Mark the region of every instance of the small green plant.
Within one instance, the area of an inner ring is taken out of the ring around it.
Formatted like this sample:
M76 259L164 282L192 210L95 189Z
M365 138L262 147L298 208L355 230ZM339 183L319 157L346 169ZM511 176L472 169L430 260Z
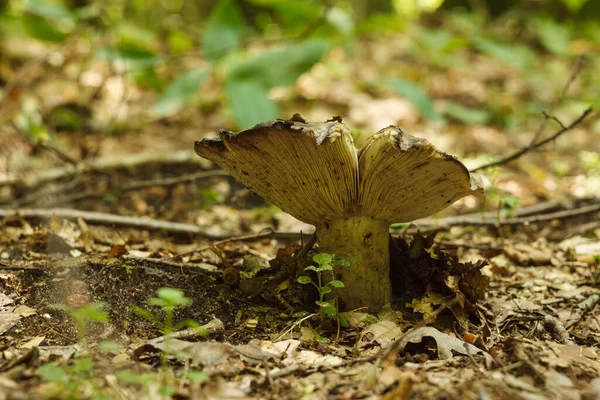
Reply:
M301 284L311 284L317 289L319 296L319 300L315 302L319 306L320 314L332 319L337 322L338 326L346 327L348 324L346 319L339 313L337 305L337 297L330 301L325 299L326 295L330 293L335 289L345 288L343 281L333 279L324 284L324 278L323 274L326 272L332 272L334 265L339 266L345 266L349 265L350 261L340 257L325 253L318 253L313 258L313 260L318 266L311 265L303 269L306 271L312 271L316 272L316 282L308 275L299 276L296 280Z
M188 320L174 324L174 311L176 308L189 305L193 301L189 298L185 297L184 293L179 289L165 287L158 289L157 296L148 300L148 305L160 307L164 313L164 318L162 321L159 315L140 307L134 307L133 311L138 315L149 321L155 326L164 334L168 334L178 330L184 327L196 327L200 326L197 322Z
M89 323L105 323L108 317L107 313L103 311L104 303L98 302L87 304L77 308L73 308L63 304L56 304L51 306L52 308L66 311L73 320L74 320L78 334L78 339L79 343L83 343Z
M41 380L49 384L45 389L43 394L43 398L52 399L62 399L69 400L74 399L88 398L96 400L107 399L111 398L102 387L103 385L100 378L96 374L93 367L93 362L91 357L83 357L68 362L68 364L61 365L57 362L47 364L39 368L39 375ZM94 394L90 398L90 393Z

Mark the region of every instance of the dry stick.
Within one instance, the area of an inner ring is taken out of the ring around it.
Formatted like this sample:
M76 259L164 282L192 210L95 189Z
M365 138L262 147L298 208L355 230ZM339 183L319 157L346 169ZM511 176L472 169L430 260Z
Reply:
M230 240L227 236L208 233L198 226L191 224L157 220L147 218L126 216L104 213L61 208L41 209L0 209L0 217L49 218L56 216L75 220L81 218L91 223L127 226L151 230L161 230L172 233L189 234L216 240ZM578 208L527 217L490 221L475 219L471 220L453 221L452 225L467 225L486 226L509 225L519 225L573 217L600 211L600 202ZM262 234L250 235L235 239L247 241L266 238L285 239L296 240L301 238L302 232L280 232L275 231ZM439 220L437 227L444 228L443 220Z
M562 89L555 99L552 102L548 111L543 113L546 118L543 119L535 133L530 145L533 145L539 138L541 134L547 123L548 119L552 119L559 123L560 127L565 127L557 118L549 116L554 112L556 107L562 100L568 91L570 87L575 80L581 70L583 56L581 55L576 58L576 60L573 69L570 75Z
M572 315L569 319L565 327L567 329L569 329L580 321L584 314L592 310L596 305L600 304L600 294L594 293L589 297L585 300L579 303L574 311Z
M66 166L41 170L26 176L16 173L10 173L0 178L0 186L16 184L22 184L28 187L33 187L47 182L66 178L79 174L95 171L103 171L121 168L130 168L143 166L147 164L176 164L181 163L200 164L204 161L196 155L194 151L188 150L182 150L178 151L140 153L129 155L94 159L92 160L79 163L75 166Z
M583 112L583 114L568 126L564 126L559 131L545 139L531 144L500 160L486 164L470 170L470 172L476 172L480 170L491 168L491 167L504 165L519 158L525 154L542 146L554 140L567 131L571 130L584 121L587 116L592 112L592 108L590 107Z
M210 171L205 171L168 178L160 178L148 180L138 181L130 184L118 186L107 189L108 192L121 194L120 193L151 187L170 187L182 183L190 183L198 180L216 177L227 177L231 175L223 170L212 170ZM72 193L55 199L53 204L60 204L67 203L79 200L94 198L100 198L105 196L107 192L86 191L87 192Z
M574 344L573 339L572 339L562 323L559 319L551 315L548 314L543 317L543 324L545 329L552 334L554 334L559 338L560 343L565 344Z
M436 228L442 228L450 226L466 225L485 226L516 225L520 225L548 221L556 219L564 219L568 218L592 213L600 210L600 202L567 210L566 210L524 217L491 220L487 220L475 217L469 218L462 218L450 219L446 222L445 218L437 221L437 224L433 223L429 225L423 223L423 226L430 226Z
M558 208L564 207L564 204L555 200L552 200L513 210L501 210L499 215L498 211L480 212L448 217L442 219L436 218L424 218L414 221L413 224L419 226L439 226L441 221L444 226L457 225L466 225L473 220L490 220L497 221L499 216L504 218L509 216L514 217L522 217L533 214L538 214ZM582 201L588 200L597 200L597 197L581 198Z

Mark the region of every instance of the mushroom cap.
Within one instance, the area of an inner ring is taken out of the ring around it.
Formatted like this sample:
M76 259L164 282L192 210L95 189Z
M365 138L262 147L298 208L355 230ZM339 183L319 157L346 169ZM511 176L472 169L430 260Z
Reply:
M195 150L197 154L214 162L227 171L237 180L284 211L301 220L316 225L321 225L328 221L357 216L365 216L389 222L407 222L436 213L461 198L472 194L483 197L483 189L476 176L470 175L465 166L453 157L438 150L426 140L416 138L393 126L383 129L369 138L359 151L355 149L351 132L338 118L322 123L307 123L296 114L291 120L278 120L265 122L238 133L221 130L218 138L195 141Z
M359 152L360 183L359 188L359 213L390 222L407 222L433 214L447 207L459 199L472 194L483 198L483 188L478 177L470 174L465 166L455 158L438 150L425 139L416 138L403 132L399 127L391 126L383 129L369 138Z
M358 196L358 158L351 133L345 125L334 120L322 123L304 123L298 117L293 120L278 120L265 122L238 133L220 130L218 139L205 139L195 142L195 150L197 154L212 161L229 172L237 180L282 210L303 221L317 225L330 220L348 217L354 214L355 201Z

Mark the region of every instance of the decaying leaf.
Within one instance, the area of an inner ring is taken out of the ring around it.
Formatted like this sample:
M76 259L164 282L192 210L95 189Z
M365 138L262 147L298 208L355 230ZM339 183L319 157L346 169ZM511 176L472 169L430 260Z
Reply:
M453 357L453 352L464 355L470 355L481 354L491 361L491 356L486 352L476 347L457 338L452 337L432 327L421 327L406 333L399 342L399 350L403 353L408 343L421 343L425 337L430 337L435 340L437 347L439 358L443 360L448 359Z

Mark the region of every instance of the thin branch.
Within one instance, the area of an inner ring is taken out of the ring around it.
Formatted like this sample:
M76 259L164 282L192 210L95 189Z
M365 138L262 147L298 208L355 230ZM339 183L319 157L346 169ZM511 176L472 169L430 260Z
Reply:
M138 181L133 183L114 187L108 189L104 192L92 191L88 191L73 193L58 197L54 199L54 205L63 204L84 199L97 198L102 198L108 193L112 193L121 194L125 192L142 189L150 187L170 187L182 183L189 183L204 179L219 177L227 177L231 175L223 170L212 170L205 171L173 177ZM17 202L17 206L22 206L24 203Z
M42 209L0 209L0 217L16 217L38 219L48 219L54 216L75 220L81 218L90 223L126 226L151 230L160 230L176 234L186 234L216 240L221 240L221 243L232 241L230 237L225 235L216 235L205 231L197 225L159 220L142 217L135 217L62 208ZM600 211L600 202L571 209L526 217L488 220L474 217L461 219L451 218L431 221L428 226L425 220L418 226L422 227L438 229L450 226L464 225L485 226L520 225L575 217ZM292 232L270 231L263 233L242 236L233 239L239 241L245 241L258 240L266 238L298 240L302 237L303 232ZM304 234L312 234L313 230Z
M574 66L570 75L565 84L560 92L551 104L549 110L543 113L545 116L550 115L554 112L555 109L565 96L573 82L575 81L581 70L583 57L581 55L576 58ZM537 142L540 136L548 121L548 117L542 121L538 127L530 144L531 145ZM560 122L559 120L560 127L564 127Z
M504 165L519 158L525 154L542 146L556 139L564 133L574 128L584 121L587 116L592 112L592 107L586 109L583 114L568 126L562 128L554 134L545 139L535 143L533 143L502 159L497 161L486 164L470 170L470 172L474 172L485 169L491 168L491 167Z
M34 187L47 182L71 177L75 175L90 172L111 170L121 168L129 168L140 167L149 164L177 164L182 163L199 164L203 162L201 158L196 155L194 151L188 150L182 150L178 151L140 153L129 155L102 158L81 162L74 166L69 165L61 167L47 169L33 172L25 177L23 173L14 173L0 174L0 186L19 184L29 187Z
M449 219L448 223L443 219L436 221L431 221L431 227L442 228L452 226L463 226L467 225L484 226L522 225L548 221L559 219L565 219L588 214L600 211L600 203L597 203L570 209L525 217L510 218L504 219L486 219L474 217L464 218L461 219L457 218ZM418 226L428 226L426 222Z
M92 212L80 210L63 208L41 209L0 209L0 217L11 217L37 219L47 219L56 216L71 220L83 219L89 223L109 225L127 226L141 229L154 230L159 230L176 234L187 234L214 240L228 239L228 236L213 234L205 231L200 227L196 225L176 222L157 220L144 217L136 217L97 212ZM269 237L277 239L285 239L296 240L301 237L301 232L272 232L259 235L249 235L243 240L258 239Z

